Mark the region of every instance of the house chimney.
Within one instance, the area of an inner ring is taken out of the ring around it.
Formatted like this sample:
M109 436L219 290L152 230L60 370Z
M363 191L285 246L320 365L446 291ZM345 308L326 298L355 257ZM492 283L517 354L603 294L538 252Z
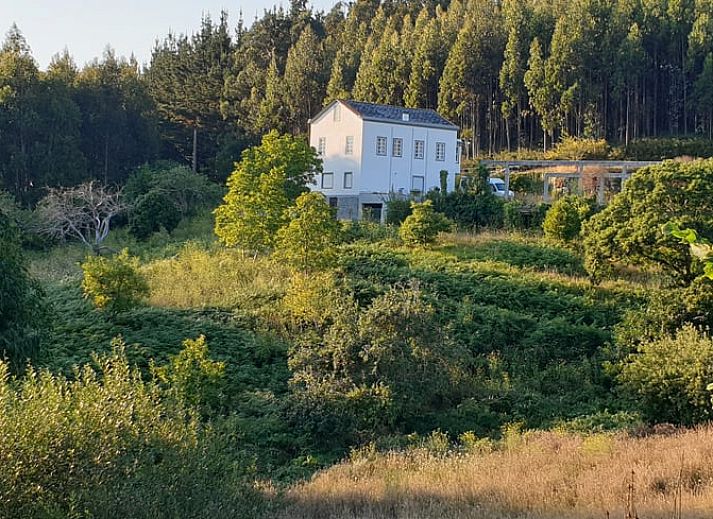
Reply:
M407 122L409 121L409 114L405 112L403 113L402 114L402 121Z

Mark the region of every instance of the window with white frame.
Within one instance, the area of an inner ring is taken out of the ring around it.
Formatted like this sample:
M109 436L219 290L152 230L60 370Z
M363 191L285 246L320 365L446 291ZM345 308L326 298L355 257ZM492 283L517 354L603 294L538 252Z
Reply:
M331 172L325 172L323 173L322 174L322 180L321 185L322 189L332 189L334 185L334 174Z
M348 136L346 137L345 148L345 154L347 155L351 155L353 154L354 142L354 137L352 136Z
M353 185L353 173L351 172L346 172L344 173L343 184L343 188L346 189L352 189Z
M378 136L376 142L376 154L379 155L385 156L387 153L387 139L386 137Z
M425 177L423 176L413 176L412 179L412 184L411 191L417 193L422 193L424 192L425 182Z
M393 138L392 145L392 155L395 157L402 157L403 149L403 139L401 138Z
M446 144L443 142L436 142L436 161L445 161L445 154Z
M333 121L338 123L341 119L341 104L337 103L334 108L333 113Z
M324 155L326 151L326 137L320 137L318 141L318 147L317 149L318 155Z
M422 140L415 140L414 145L414 158L417 159L424 159L425 142Z

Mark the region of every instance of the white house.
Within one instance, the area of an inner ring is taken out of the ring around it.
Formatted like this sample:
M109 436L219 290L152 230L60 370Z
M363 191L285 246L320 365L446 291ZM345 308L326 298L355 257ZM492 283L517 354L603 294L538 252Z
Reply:
M323 162L323 173L316 176L316 185L311 189L324 193L331 205L338 208L338 217L342 219L360 219L367 209L371 218L383 220L385 213L385 202L392 196L419 195L441 186L441 172L445 171L448 191L454 189L456 175L460 168L460 143L457 137L457 127L433 110L406 108L346 100L335 100L310 120L310 143L317 151Z

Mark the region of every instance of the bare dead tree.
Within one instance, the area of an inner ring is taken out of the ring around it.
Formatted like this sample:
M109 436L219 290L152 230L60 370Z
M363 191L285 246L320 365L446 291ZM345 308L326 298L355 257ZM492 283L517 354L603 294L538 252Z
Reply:
M49 188L48 194L42 199L37 208L40 219L40 232L52 237L62 239L78 239L88 247L97 255L104 249L102 244L108 235L110 230L111 219L127 209L127 205L122 199L120 190L114 190L93 181L69 188Z

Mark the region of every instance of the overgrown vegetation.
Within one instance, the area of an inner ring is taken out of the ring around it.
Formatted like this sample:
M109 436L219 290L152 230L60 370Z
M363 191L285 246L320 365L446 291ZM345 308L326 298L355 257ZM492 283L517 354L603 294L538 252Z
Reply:
M9 410L0 420L5 459L18 452L0 471L3 483L0 515L102 517L117 511L131 517L260 515L272 491L342 459L352 449L376 460L428 451L420 461L455 463L453 441L464 460L478 464L506 453L524 455L533 429L567 431L565 436L546 435L547 440L610 449L614 436L666 421L678 425L697 425L711 414L713 282L709 277L710 161L665 164L638 172L609 206L595 214L593 201L564 196L544 215L544 237L534 224L544 213L493 197L484 169L463 177L454 193L431 192L420 202L409 200L409 212L399 226L367 222L338 222L324 197L306 188L320 161L303 140L271 133L257 146L245 151L214 222L202 215L210 201L193 194L194 173L169 169L172 191L147 170L132 176L129 193L137 201L155 195L180 213L180 223L170 234L165 226L138 241L134 235L135 215L105 238L103 247L123 250L116 256L88 256L79 243L62 243L47 251L33 251L31 272L41 273L46 300L26 272L18 228L4 217L1 237L8 251L2 296L0 337L38 338L44 300L52 308L44 340L33 342L32 367L20 375L27 353L5 348L17 375L10 379L7 365L0 363L0 403ZM273 514L309 511L288 492L286 502L272 499ZM535 508L525 500L496 510L507 514ZM580 509L568 503L551 498L561 512ZM381 455L381 450L402 450L405 454Z

